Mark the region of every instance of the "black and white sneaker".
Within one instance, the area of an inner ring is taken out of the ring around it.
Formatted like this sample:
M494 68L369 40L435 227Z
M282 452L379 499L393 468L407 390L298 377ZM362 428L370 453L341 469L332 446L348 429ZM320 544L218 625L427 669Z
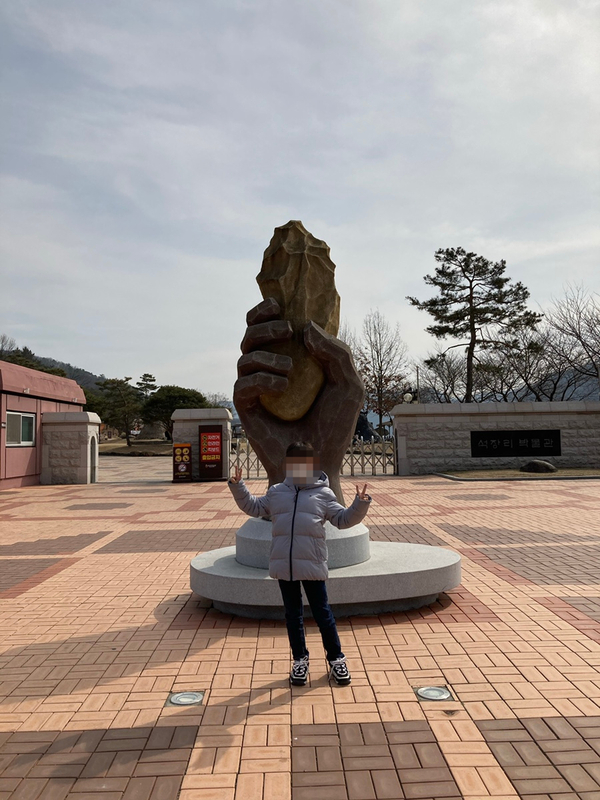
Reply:
M346 658L343 657L330 662L330 680L332 676L338 685L349 685L351 682L351 677L347 667Z
M290 681L292 685L301 686L306 685L309 671L309 657L305 655L302 659L294 660L290 676Z

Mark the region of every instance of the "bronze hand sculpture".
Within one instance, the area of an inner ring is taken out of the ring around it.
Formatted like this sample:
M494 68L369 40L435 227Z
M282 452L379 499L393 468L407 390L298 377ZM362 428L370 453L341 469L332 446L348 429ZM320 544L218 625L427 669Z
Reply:
M364 395L363 384L356 370L350 349L335 337L339 319L339 300L333 281L334 264L329 260L329 250L325 244L311 236L299 222L291 222L276 231L265 257L258 280L264 293L271 291L278 297L268 296L247 314L248 327L242 343L243 354L238 363L238 379L234 388L234 403L249 440L266 470L271 484L282 481L285 476L284 460L287 447L294 441L310 441L320 453L321 467L328 474L331 488L343 503L339 474L344 455L351 441Z

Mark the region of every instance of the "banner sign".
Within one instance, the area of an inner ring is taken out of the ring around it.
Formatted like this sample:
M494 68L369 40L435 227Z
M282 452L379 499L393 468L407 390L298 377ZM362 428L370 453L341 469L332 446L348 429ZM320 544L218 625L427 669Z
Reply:
M223 478L222 433L222 429L220 425L201 425L199 428L199 462L200 480L217 480Z
M470 432L471 440L471 457L510 457L531 456L536 457L561 456L561 430L517 430L515 431L474 431Z
M173 443L173 482L192 481L191 443Z

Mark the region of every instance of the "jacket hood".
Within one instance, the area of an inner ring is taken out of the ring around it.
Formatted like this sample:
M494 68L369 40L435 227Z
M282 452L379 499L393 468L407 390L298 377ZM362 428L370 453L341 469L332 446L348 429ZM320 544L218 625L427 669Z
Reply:
M302 489L318 487L317 488L329 487L329 480L327 475L325 472L321 472L318 478L315 478L305 484L296 484L292 477L286 477L283 483L292 489L298 487Z

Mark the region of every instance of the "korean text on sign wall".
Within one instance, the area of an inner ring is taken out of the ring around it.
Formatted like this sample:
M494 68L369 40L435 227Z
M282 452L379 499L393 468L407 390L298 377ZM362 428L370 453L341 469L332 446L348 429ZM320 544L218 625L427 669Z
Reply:
M516 431L471 431L471 456L476 457L557 456L561 456L561 430L518 430Z
M206 433L201 433L200 442L201 460L205 462L212 461L221 461L221 432L208 432Z

